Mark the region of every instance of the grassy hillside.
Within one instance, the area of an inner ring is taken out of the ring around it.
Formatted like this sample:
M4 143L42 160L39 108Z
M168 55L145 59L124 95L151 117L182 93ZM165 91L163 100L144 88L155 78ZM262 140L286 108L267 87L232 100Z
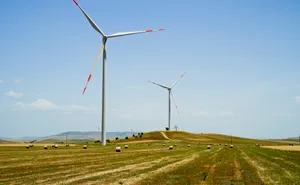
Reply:
M157 131L153 132L146 133L141 137L143 138L137 137L139 138L129 137L127 141L123 138L119 138L119 140L118 141L112 140L112 143L136 142L141 141L146 141L144 142L153 141L161 141L168 140L164 137L162 133L163 133L169 138L169 141L181 141L187 143L205 144L203 145L212 144L230 144L231 142L231 136L224 135L220 134L198 134L181 131ZM263 140L259 140L247 138L232 136L232 143L235 144L253 144L274 145L288 145L286 144L288 143L279 141Z

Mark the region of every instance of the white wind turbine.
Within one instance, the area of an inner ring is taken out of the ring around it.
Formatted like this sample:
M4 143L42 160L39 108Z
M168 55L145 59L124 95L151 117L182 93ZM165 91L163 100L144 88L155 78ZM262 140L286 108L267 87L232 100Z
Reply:
M184 73L171 87L168 87L151 81L148 81L153 84L161 87L168 90L168 96L169 104L168 108L169 106L168 123L168 127L170 131L171 127L170 124L171 116L171 95L174 102L175 106L177 110L177 113L179 113L178 108L176 104L175 99L173 95L172 90L174 87L179 81L186 73Z
M165 29L149 30L138 31L128 32L120 32L113 34L109 35L105 35L104 33L88 15L80 6L77 2L76 0L73 0L74 2L78 7L84 15L91 25L102 37L102 44L99 50L98 54L94 63L91 71L88 77L88 79L85 87L83 91L83 95L84 94L87 88L87 86L91 79L93 73L102 53L103 53L103 59L102 88L102 139L102 145L106 145L106 129L105 124L106 120L105 111L105 91L106 83L105 85L106 79L106 43L108 38L112 38L117 37L130 35L137 34L153 32L158 31L162 31Z

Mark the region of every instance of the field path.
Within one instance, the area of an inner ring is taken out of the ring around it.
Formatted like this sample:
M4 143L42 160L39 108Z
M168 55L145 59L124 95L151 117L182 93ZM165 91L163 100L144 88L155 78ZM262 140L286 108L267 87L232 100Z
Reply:
M241 149L238 149L242 152L241 153L245 160L257 170L257 173L260 179L266 184L276 184L273 180L273 179L268 176L265 175L265 171L266 169L259 165L258 162L252 159Z
M196 159L199 155L195 154L191 156L182 160L168 165L160 168L154 171L152 171L145 173L140 174L136 176L131 177L124 179L119 180L113 183L111 183L111 185L115 185L120 184L120 182L127 185L133 185L142 180L149 177L157 175L162 173L166 173L171 171L183 165Z
M163 132L161 130L161 133L165 139L169 140L168 136Z
M87 174L75 177L64 181L53 183L53 185L62 184L67 184L71 183L85 179L87 179L93 177L104 175L112 173L120 172L122 171L135 169L135 170L139 169L140 170L150 168L154 165L162 161L169 159L169 157L165 157L160 159L148 162L144 162L136 164L128 165L115 169L114 169L103 171Z

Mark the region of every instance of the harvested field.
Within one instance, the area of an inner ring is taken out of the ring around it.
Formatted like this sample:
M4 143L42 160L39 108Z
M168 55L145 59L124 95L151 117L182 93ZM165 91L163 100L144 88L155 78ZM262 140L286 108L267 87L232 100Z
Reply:
M50 147L45 151L42 146L37 146L27 149L23 146L4 146L0 147L0 184L94 184L132 184L137 185L142 184L151 185L164 184L162 185L185 184L295 184L300 183L300 152L294 151L283 151L260 147L255 147L255 143L237 145L233 148L222 146L212 146L208 150L206 145L198 145L198 143L193 143L187 136L187 140L179 140L178 137L174 139L169 134L168 139L156 140L149 146L145 143L132 143L129 148L119 153L115 151L116 146L110 143L106 147L95 144L90 144L85 151L81 145L54 148ZM177 146L170 150L168 143L175 143L176 140ZM125 144L120 142L120 146L123 150ZM162 135L159 131L157 138ZM248 143L245 140L240 142ZM188 142L191 146L187 147ZM158 142L158 146L154 145Z
M295 151L300 151L300 145L296 146L261 146L264 148L276 149L280 150Z

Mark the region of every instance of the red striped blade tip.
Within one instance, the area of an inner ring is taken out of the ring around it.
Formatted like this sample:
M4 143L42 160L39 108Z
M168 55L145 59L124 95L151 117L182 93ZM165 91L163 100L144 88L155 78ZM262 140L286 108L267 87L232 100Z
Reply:
M146 30L146 32L152 32L154 30Z
M78 7L78 4L76 0L73 0L73 1Z
M92 74L90 74L88 78L88 82L89 82L92 76Z

